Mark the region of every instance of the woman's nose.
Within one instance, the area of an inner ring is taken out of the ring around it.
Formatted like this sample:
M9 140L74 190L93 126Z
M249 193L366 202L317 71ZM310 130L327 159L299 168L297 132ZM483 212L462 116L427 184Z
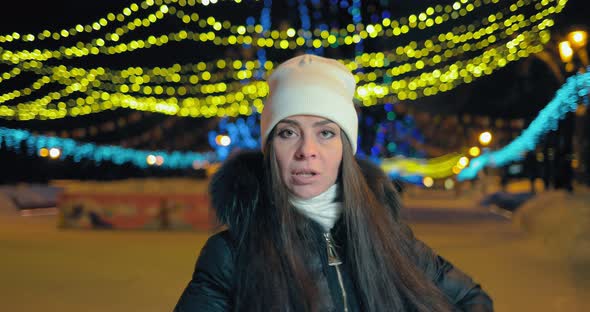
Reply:
M313 158L317 156L317 142L311 138L307 137L303 137L300 144L296 154L297 159L302 159Z

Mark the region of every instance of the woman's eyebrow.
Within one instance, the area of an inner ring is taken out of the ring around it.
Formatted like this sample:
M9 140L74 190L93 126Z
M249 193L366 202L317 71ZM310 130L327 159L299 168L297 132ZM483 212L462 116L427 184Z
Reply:
M314 123L313 126L315 127L322 126L328 124L335 123L331 120L326 119L326 120L319 121Z
M335 122L332 121L327 119L326 120L322 120L314 123L312 126L314 127L323 126L323 125L335 123ZM295 126L299 126L301 125L298 121L290 119L284 119L279 122L280 123L285 123L290 124Z
M285 123L297 126L300 126L300 123L295 120L288 119L284 119L278 122L281 123Z

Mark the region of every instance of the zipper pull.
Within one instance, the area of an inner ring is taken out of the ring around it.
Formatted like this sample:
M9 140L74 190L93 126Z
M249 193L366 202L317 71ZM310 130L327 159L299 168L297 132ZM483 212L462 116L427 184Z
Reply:
M342 264L342 262L336 250L331 234L328 232L329 233L324 233L324 235L326 242L327 246L328 264L331 266L337 266Z

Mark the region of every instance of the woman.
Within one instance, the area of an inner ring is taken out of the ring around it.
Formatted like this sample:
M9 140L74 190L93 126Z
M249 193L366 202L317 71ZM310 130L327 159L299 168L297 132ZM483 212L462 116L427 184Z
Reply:
M213 205L219 220L229 228L212 236L201 250L192 279L177 304L176 311L492 311L492 302L486 293L471 279L414 237L410 229L399 218L398 194L383 172L372 164L355 159L358 124L353 99L356 86L353 74L339 61L312 55L302 55L290 59L275 69L268 81L270 90L261 119L263 153L241 153L228 160L212 178L210 190Z

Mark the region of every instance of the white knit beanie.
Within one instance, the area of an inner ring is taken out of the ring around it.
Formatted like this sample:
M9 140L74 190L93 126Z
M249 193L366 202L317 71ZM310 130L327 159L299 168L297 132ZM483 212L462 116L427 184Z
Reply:
M266 143L267 137L278 122L287 117L295 115L312 115L326 118L338 124L347 136L352 146L352 150L356 154L357 146L358 118L353 102L356 84L353 74L345 65L336 60L310 54L306 54L291 58L278 66L272 73L268 79L269 89L269 95L266 100L261 117L261 141L263 150Z

